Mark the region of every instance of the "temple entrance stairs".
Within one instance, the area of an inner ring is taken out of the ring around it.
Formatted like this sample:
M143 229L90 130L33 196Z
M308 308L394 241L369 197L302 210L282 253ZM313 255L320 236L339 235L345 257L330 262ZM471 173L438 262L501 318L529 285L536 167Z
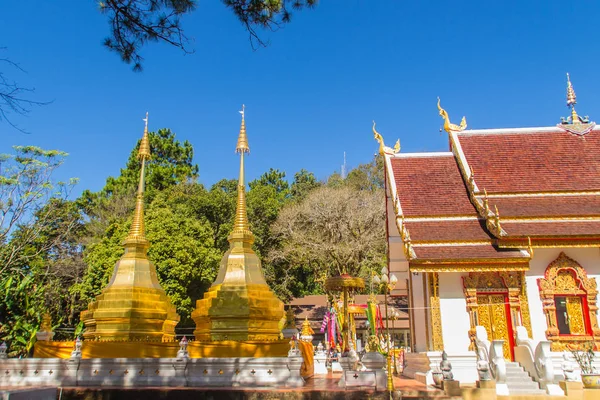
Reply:
M515 362L506 362L506 383L508 390L508 394L513 395L542 395L546 396L546 391L541 389L540 388L538 383L534 381L532 377L525 371L521 365Z

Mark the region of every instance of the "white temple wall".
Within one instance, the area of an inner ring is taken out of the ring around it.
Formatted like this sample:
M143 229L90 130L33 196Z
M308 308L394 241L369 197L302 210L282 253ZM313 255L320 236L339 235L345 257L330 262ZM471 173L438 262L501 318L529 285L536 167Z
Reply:
M424 352L429 350L427 341L428 335L426 331L427 323L427 315L426 311L427 303L425 297L423 281L425 275L422 273L412 273L410 276L412 287L412 291L410 294L412 301L412 321L414 334L413 339L414 347L413 351L418 352Z
M586 271L589 277L594 277L600 286L600 248L566 248L540 249L536 248L534 251L534 256L530 263L530 270L526 272L527 291L532 329L533 339L536 341L546 340L546 336L547 324L541 301L537 282L538 278L543 278L548 265L558 257L561 251L565 253L568 257L579 263Z
M391 273L395 274L398 279L398 283L391 294L394 296L406 296L408 293L409 264L405 257L403 244L395 222L395 212L393 208L391 199L387 197L387 210L388 216L387 220L388 238L388 267Z
M467 353L470 342L468 335L470 324L469 315L467 311L462 278L466 274L456 273L439 273L439 292L443 342L445 351L449 354L462 354Z

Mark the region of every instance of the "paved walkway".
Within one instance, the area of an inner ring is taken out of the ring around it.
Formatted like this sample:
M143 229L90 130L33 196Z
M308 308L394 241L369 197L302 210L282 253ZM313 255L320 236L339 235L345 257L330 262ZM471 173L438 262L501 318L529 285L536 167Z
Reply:
M308 379L305 386L298 388L212 388L181 387L183 388L151 387L122 388L112 387L82 387L62 388L62 400L81 399L92 399L96 400L105 399L117 400L124 399L128 400L141 399L147 400L162 399L174 399L178 400L191 399L235 400L242 399L262 400L281 399L299 400L314 399L318 400L335 399L361 400L366 399L389 400L389 395L388 391L378 392L368 388L363 389L359 388L346 390L337 386L342 373L330 373L326 375L319 375ZM442 391L427 386L412 379L401 378L395 376L393 398L398 399L402 398L425 399L448 399Z

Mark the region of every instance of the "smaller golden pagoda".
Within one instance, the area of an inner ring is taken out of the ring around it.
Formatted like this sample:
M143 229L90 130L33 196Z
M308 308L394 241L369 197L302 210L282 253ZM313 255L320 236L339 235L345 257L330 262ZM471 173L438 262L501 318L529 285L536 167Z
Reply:
M237 206L233 229L228 238L230 247L221 260L218 276L203 298L197 301L196 308L191 314L196 326L194 333L196 340L207 341L211 340L216 341L230 340L235 341L268 341L280 339L281 330L280 324L284 316L284 305L269 288L263 274L260 260L253 250L254 236L250 229L246 210L244 168L244 154L249 152L245 123L244 108L241 112L242 117L236 152L240 153L240 171L239 176Z
M145 166L151 155L148 132L148 117L146 113L144 134L140 144L139 157L141 164L140 177L133 220L129 234L123 243L125 252L115 266L111 280L96 300L90 303L88 310L81 313L81 319L85 325L84 338L90 340L112 341L119 340L153 340L166 341L175 339L174 329L180 318L158 280L155 266L148 258L147 253L151 243L145 238L144 207Z

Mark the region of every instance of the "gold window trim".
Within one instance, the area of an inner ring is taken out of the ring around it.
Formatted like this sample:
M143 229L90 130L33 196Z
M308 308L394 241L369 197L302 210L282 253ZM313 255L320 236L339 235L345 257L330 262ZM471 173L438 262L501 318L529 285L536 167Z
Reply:
M551 343L551 351L562 351L582 347L584 342L595 341L596 348L600 347L600 331L597 318L597 296L598 292L595 278L587 276L585 269L578 263L561 252L557 258L548 265L545 272L545 278L538 278L538 286L547 324L546 337ZM559 330L557 324L555 300L556 295L575 295L582 296L582 300L586 302L589 319L592 331L584 335L559 335ZM566 279L565 271L570 273L575 279Z
M431 325L432 329L432 351L444 351L443 339L441 315L439 292L439 274L435 272L429 273L429 282L430 308Z

